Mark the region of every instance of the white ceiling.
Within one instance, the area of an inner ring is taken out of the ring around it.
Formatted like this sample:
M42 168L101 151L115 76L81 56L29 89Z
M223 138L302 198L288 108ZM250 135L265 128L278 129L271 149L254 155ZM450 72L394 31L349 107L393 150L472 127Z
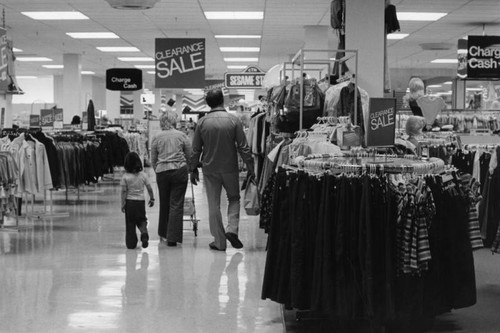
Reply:
M103 0L0 0L4 8L8 35L14 40L14 46L23 50L19 55L37 55L54 59L53 64L62 64L62 54L67 53L82 54L82 69L93 71L99 76L104 76L106 69L114 67L133 67L134 63L125 63L118 60L117 56L154 56L154 38L165 37L181 37L206 38L207 46L206 54L207 60L206 70L207 78L221 78L227 69L220 46L261 46L258 65L265 70L286 60L304 45L304 25L330 25L330 0L160 0L153 9L142 11L119 10L113 9ZM430 64L431 60L438 58L455 58L457 40L464 36L477 34L500 35L500 0L392 0L398 11L424 11L447 12L447 16L436 22L418 22L400 21L401 32L411 34L403 40L388 40L389 64L391 68L411 68L417 71L423 68L453 68L457 65ZM21 14L22 11L47 11L78 10L92 19L84 21L36 21ZM264 20L246 21L206 20L203 11L226 11L264 11ZM17 75L48 75L62 73L62 70L46 69L39 63L16 62ZM99 32L110 31L121 37L117 40L77 40L67 36L65 32ZM130 54L106 53L97 50L95 46L135 46L143 52ZM262 40L215 40L215 34L262 34ZM452 46L449 50L425 51L420 47L421 43L447 43ZM230 56L255 56L255 54L237 53ZM335 35L332 30L330 43L335 47ZM144 74L151 82L153 75Z

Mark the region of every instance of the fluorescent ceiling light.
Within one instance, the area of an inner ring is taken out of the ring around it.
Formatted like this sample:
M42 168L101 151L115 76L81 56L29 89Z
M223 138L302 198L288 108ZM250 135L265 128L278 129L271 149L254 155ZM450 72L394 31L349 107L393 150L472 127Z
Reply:
M45 57L16 57L17 62L18 61L33 62L44 62L53 61L52 59Z
M37 79L37 76L16 76L16 79Z
M221 52L258 52L260 51L260 47L220 47Z
M220 39L257 39L261 38L261 35L216 35L213 37Z
M201 89L182 89L186 92L193 95L204 95L204 91Z
M148 62L152 62L155 60L151 57L118 57L118 60L126 62L143 61Z
M78 39L117 39L120 37L114 33L110 32L68 32L67 35L73 38Z
M466 88L466 91L483 91L483 88Z
M403 21L436 21L443 17L447 15L447 13L425 12L398 12L397 15L398 20Z
M258 62L258 58L224 58L224 61L229 62Z
M443 86L439 84L434 84L436 85L432 85L426 86L429 88L439 88Z
M447 81L442 84L452 84L452 81Z
M134 47L97 47L97 49L103 52L140 52L140 50L138 48Z
M397 40L405 38L410 34L404 33L390 33L392 34L388 34L387 37L388 40Z
M89 18L81 13L77 11L55 11L51 12L47 11L35 11L33 12L20 12L24 15L36 20L88 20Z
M65 67L62 65L43 65L42 67L50 69L61 69Z
M208 11L204 12L207 19L211 20L224 19L228 20L232 19L237 20L248 20L263 19L264 13L260 11L259 12L245 11L239 11L235 12L229 11Z
M155 65L135 65L136 68L143 69L155 69Z
M431 61L431 63L450 64L454 64L458 63L458 59L436 59Z
M23 50L19 49L14 47L13 50L15 52L23 52Z
M154 76L155 72L156 71L147 71L147 74L153 74Z
M230 69L244 69L248 67L244 65L243 65L228 65L227 68Z
M81 71L81 74L84 75L93 75L96 73L92 71Z

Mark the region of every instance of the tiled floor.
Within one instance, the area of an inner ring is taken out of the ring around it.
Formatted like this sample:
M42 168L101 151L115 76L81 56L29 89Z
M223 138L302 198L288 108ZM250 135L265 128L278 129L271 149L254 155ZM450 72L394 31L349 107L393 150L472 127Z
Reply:
M211 251L208 247L211 237L208 229L206 201L202 183L194 189L200 230L197 239L191 230L185 230L183 244L173 249L159 243L157 233L158 207L147 208L152 239L148 249L126 250L124 242L124 217L120 210L120 193L118 184L108 181L95 188L80 191L80 201L75 191L70 191L66 202L64 192L54 194L55 212L69 212L70 218L21 219L20 223L31 227L18 232L0 232L0 332L250 332L283 332L283 324L279 304L259 299L265 262L265 249L266 235L258 227L258 219L241 214L240 237L245 246L241 251L230 248L225 253Z

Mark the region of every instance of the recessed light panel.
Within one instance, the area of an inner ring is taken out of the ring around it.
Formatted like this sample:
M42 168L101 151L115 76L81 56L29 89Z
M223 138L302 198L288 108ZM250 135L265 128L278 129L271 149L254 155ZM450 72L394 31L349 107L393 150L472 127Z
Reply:
M43 65L42 67L50 69L61 69L65 67L62 65Z
M140 62L153 62L154 60L153 58L149 57L118 57L118 60L126 62L133 62L137 61Z
M450 64L454 64L458 63L458 59L436 59L431 61L431 63Z
M20 12L24 15L36 20L88 20L89 18L83 14L77 11L36 11L32 12Z
M16 61L33 62L48 62L53 61L52 59L45 57L16 57Z
M398 20L403 21L436 21L443 17L447 15L447 13L429 12L398 12L397 15Z
M92 71L82 71L81 74L84 75L93 75L96 73Z
M220 47L221 52L258 52L260 51L260 47Z
M229 62L258 62L258 58L224 58L224 61Z
M388 40L397 40L405 38L410 34L404 33L390 33L392 34L388 34L387 37Z
M227 68L230 69L244 69L248 66L242 65L228 65Z
M206 18L210 20L259 20L263 19L264 13L259 11L258 12L246 11L209 11L205 13Z
M16 79L37 79L37 76L16 76Z
M257 39L261 38L261 35L216 35L213 37L220 39Z
M143 69L155 69L155 65L135 65L136 68Z
M73 38L78 39L117 39L120 37L119 36L111 32L68 32L67 35Z
M140 52L140 50L138 48L134 47L97 47L97 49L103 52Z
M16 52L23 52L23 50L21 49L15 48L14 46L13 51Z

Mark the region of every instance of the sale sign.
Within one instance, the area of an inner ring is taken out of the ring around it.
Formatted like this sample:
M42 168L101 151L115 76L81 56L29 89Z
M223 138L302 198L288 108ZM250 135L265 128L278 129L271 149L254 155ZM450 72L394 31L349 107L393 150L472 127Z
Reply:
M41 124L42 128L47 129L53 129L54 127L54 109L41 109L40 114L41 120Z
M396 125L395 120L396 116L396 99L392 98L370 98L369 104L368 125L366 129L366 143L368 147L385 147L394 146Z
M59 108L55 108L56 109L53 109L54 124L54 128L57 129L62 129L63 127L63 109Z
M155 41L155 84L156 88L204 88L205 84L205 39L183 38L157 38Z

